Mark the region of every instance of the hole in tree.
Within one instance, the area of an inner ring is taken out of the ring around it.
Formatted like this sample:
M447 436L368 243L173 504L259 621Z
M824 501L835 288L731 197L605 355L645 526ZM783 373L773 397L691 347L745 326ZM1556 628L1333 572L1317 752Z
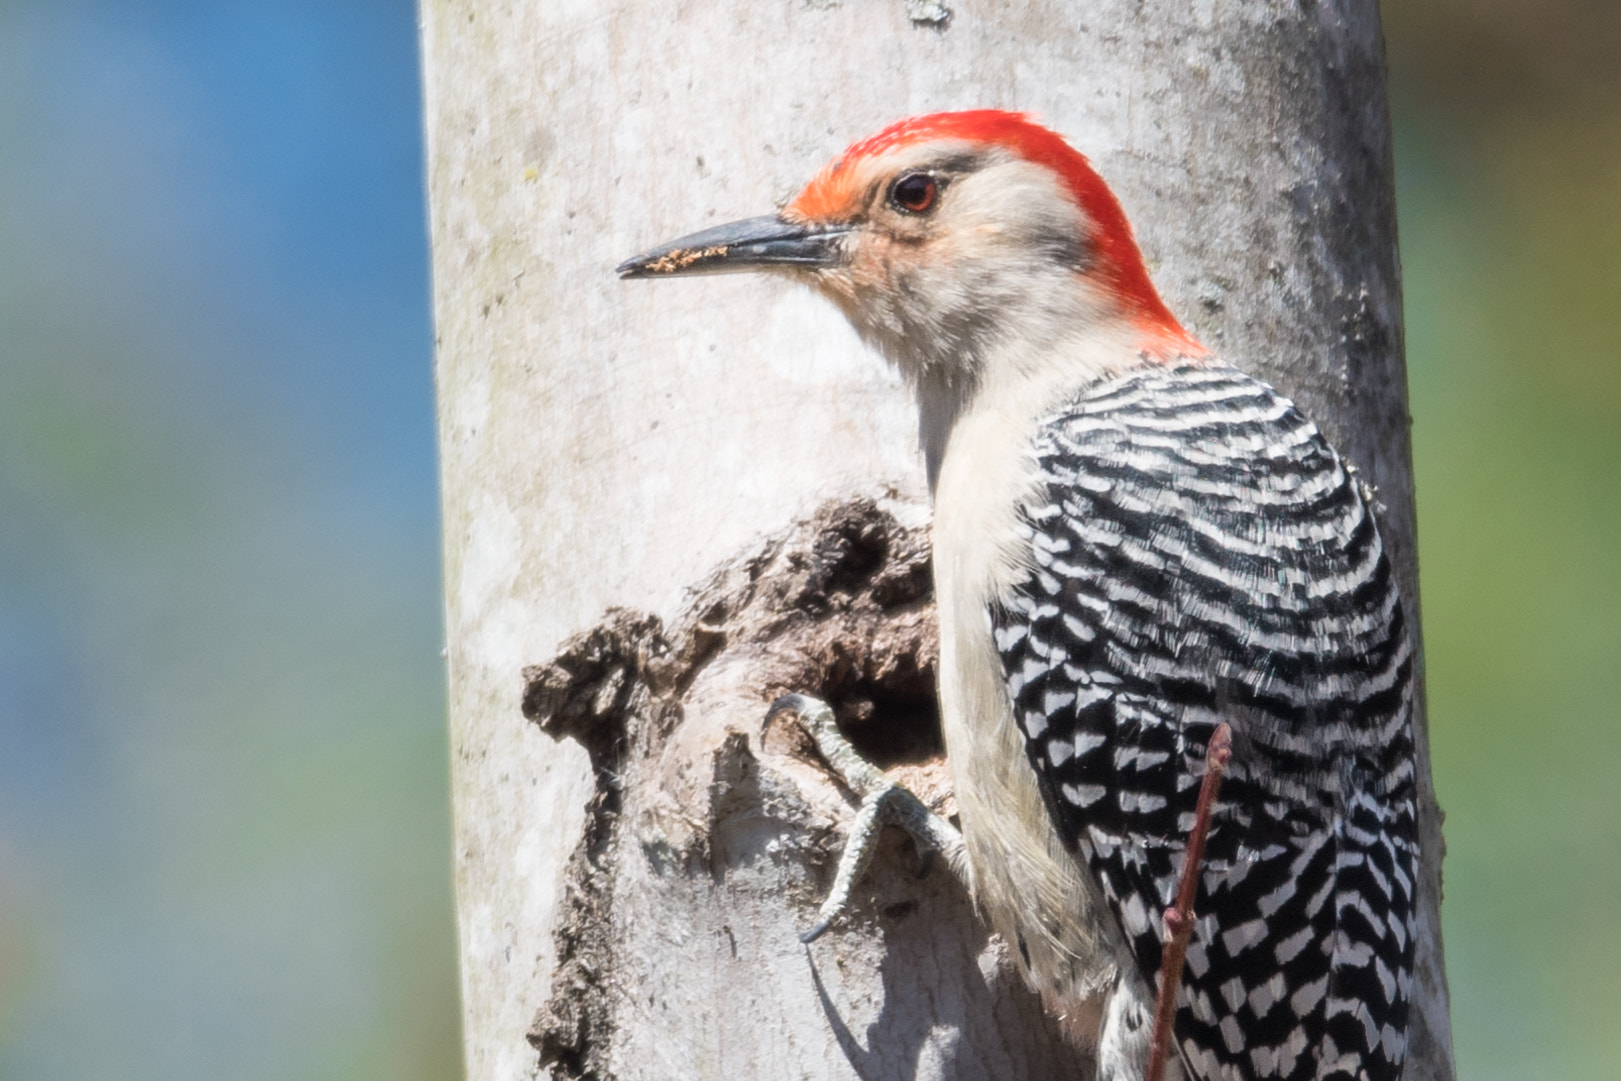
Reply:
M932 663L920 664L917 656L902 655L883 658L883 670L876 673L853 663L835 663L824 675L820 695L833 709L842 733L865 759L882 770L901 764L917 764L944 756L944 750Z

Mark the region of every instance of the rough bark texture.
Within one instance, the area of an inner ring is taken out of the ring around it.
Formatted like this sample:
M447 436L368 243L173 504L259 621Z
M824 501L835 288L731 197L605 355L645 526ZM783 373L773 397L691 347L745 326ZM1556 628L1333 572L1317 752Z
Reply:
M857 747L945 814L952 810L933 697L937 633L932 607L926 526L907 529L870 501L829 505L807 522L715 572L668 628L658 618L616 609L601 625L570 640L554 661L526 669L525 713L551 735L573 737L589 750L598 792L567 876L568 901L555 934L558 974L528 1036L556 1077L905 1077L933 1056L937 1077L1073 1079L1089 1072L1004 962L1001 945L979 926L957 881L896 835L859 893L854 917L809 948L797 942L825 892L854 805L789 714L763 729L768 703L788 690L808 691L832 703Z
M722 1072L826 1078L1074 1076L944 874L922 877L902 845L878 866L858 924L805 951L793 938L827 872L828 831L847 820L848 803L813 766L763 744L758 722L780 648L704 613L702 601L744 569L816 541L782 532L830 500L875 499L900 519L882 527L911 537L927 514L908 395L830 309L802 290L744 278L625 285L610 273L618 259L681 232L770 209L848 141L906 113L981 105L1031 110L1089 153L1124 201L1165 298L1203 340L1296 398L1381 493L1384 533L1416 615L1413 512L1382 46L1374 0L1106 0L1068 4L1019 0L707 0L685 3L423 0L424 52L437 327L458 890L469 1076L718 1077ZM1411 1079L1452 1077L1438 916L1440 842L1421 729L1425 866ZM886 632L795 607L778 585L756 587L749 618L853 633L852 656L884 657ZM918 614L866 595L858 604L873 628ZM522 720L525 689L531 710L556 736Z

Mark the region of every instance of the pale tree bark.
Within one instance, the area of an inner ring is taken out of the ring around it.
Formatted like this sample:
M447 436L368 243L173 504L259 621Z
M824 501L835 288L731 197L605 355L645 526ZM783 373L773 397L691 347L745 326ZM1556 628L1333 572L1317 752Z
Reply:
M468 1069L473 1081L526 1077L1073 1078L1090 1075L1013 977L954 882L893 837L860 891L852 919L809 948L800 945L852 806L790 728L761 730L771 695L796 688L829 694L866 747L949 811L929 726L933 628L928 606L926 497L907 392L829 308L799 288L744 278L621 284L610 270L619 259L678 233L769 210L847 142L907 113L986 105L1032 111L1087 152L1123 199L1167 301L1209 345L1293 395L1378 489L1385 534L1416 617L1414 521L1382 43L1375 0L859 0L710 0L656 4L614 0L425 0L422 11L436 309L458 896ZM1440 839L1421 727L1425 860L1410 1079L1453 1077L1438 915Z

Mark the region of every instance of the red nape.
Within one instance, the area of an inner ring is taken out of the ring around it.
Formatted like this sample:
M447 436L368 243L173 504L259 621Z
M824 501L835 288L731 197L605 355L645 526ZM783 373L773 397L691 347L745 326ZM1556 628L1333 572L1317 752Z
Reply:
M924 141L945 140L1001 145L1031 163L1050 169L1060 177L1095 229L1093 239L1098 271L1129 309L1134 309L1145 331L1170 345L1203 353L1167 308L1152 284L1129 222L1118 200L1084 155L1069 145L1061 136L1019 113L987 109L930 114L902 120L854 144L810 182L789 207L792 212L811 220L826 220L851 209L855 194L848 186L849 170L860 161Z

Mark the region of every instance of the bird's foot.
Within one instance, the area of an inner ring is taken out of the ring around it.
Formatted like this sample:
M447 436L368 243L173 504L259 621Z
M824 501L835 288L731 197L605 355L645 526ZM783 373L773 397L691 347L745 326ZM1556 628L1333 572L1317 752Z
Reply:
M954 871L961 867L963 842L959 831L907 789L895 783L860 755L838 729L832 709L827 703L808 695L790 694L777 698L766 715L766 724L784 712L795 712L830 768L861 801L842 854L832 888L821 907L815 925L799 936L806 944L820 937L848 908L852 889L870 864L882 826L895 824L909 833L924 856L939 852Z

